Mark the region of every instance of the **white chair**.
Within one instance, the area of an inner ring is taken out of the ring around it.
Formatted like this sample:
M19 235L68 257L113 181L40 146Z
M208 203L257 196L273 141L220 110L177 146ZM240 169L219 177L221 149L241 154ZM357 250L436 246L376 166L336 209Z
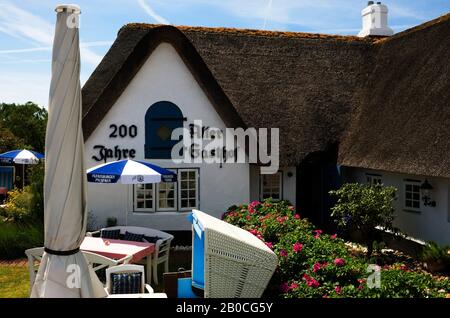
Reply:
M31 289L34 283L36 276L37 270L35 270L35 263L36 261L40 262L44 253L44 247L36 247L38 248L33 248L25 250L25 253L28 259L28 264L30 280L30 292L31 294Z
M164 263L164 273L169 271L169 257L171 241L173 240L173 236L166 233L168 237L157 240L155 244L155 251L152 257L152 274L154 283L158 286L158 265Z
M112 281L111 276L112 274L141 273L141 280L140 293L144 293L146 292L150 293L154 293L153 288L149 285L145 283L145 278L144 267L141 265L124 264L122 265L110 267L106 269L106 285L105 289L108 295L112 294Z
M96 272L99 270L110 267L115 266L122 264L128 264L131 259L132 259L132 255L129 255L121 259L117 260L106 257L95 253L84 251L83 250L83 255L84 255L89 266Z
M171 242L173 240L174 236L168 233L159 230L142 227L132 226L116 226L112 227L104 228L94 232L89 232L85 235L92 236L100 234L102 230L115 230L119 229L121 235L124 235L127 231L132 233L139 234L143 234L147 237L156 237L160 238L155 242L155 251L152 256L150 260L143 259L137 263L147 265L147 281L150 282L152 277L155 284L158 285L158 265L164 262L164 272L168 272L169 268L169 257Z

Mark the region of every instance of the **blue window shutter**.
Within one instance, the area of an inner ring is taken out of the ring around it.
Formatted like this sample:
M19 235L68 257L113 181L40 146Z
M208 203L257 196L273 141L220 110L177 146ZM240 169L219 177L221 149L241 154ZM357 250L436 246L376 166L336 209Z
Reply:
M147 110L145 117L145 158L152 159L171 159L171 152L173 147L179 140L171 140L172 131L177 128L182 128L184 119L183 115L179 107L172 103L167 101L162 101L154 104Z

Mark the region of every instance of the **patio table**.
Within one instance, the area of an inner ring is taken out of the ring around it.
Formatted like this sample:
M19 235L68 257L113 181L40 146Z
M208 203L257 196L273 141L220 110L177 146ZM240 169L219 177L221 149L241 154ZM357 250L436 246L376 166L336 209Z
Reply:
M155 248L155 244L153 243L131 241L93 237L85 237L80 247L80 250L91 252L113 259L120 259L129 255L133 255L129 263L135 263L146 257L147 258L146 265L147 267L146 282L150 282L151 276L151 258Z

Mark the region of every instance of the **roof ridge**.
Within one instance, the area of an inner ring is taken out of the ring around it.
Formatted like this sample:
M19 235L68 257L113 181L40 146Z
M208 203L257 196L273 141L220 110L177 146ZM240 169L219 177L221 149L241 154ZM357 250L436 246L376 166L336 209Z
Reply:
M124 29L152 29L160 27L168 26L176 28L181 31L192 32L202 32L228 34L238 36L249 36L270 37L299 38L322 39L330 39L350 41L367 42L372 43L376 40L372 38L362 38L350 35L339 35L303 32L285 31L277 31L239 28L217 27L196 26L174 25L153 24L145 23L128 23L120 29L119 34Z

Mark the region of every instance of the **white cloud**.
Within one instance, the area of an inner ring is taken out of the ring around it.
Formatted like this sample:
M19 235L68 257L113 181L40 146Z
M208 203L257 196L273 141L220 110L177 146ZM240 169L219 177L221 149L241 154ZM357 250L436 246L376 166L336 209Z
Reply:
M157 14L148 3L147 4L145 0L137 0L137 2L139 5L148 15L159 23L162 24L170 24L170 22L163 17Z
M268 3L266 16L264 20L263 29L266 29L268 19L269 19L271 12L271 11L273 0L269 0Z
M13 54L22 53L28 53L35 52L50 51L52 50L52 46L43 46L41 47L37 47L21 49L14 49L0 50L0 54L10 54L15 53ZM80 43L80 49L88 48L93 47L98 47L111 46L113 42L114 41L96 41L92 42L84 42Z
M34 42L36 44L40 45L51 46L53 42L54 26L43 19L27 11L20 8L9 2L0 3L0 32L19 38ZM82 62L86 62L95 66L101 61L102 57L88 48L89 47L81 47L80 50Z
M214 7L219 11L244 20L260 20L263 28L275 25L279 28L285 25L295 25L310 28L321 29L332 28L334 22L342 20L342 17L354 16L359 18L359 14L362 8L354 5L357 0L345 1L315 0L273 0L268 3L267 0L175 0L154 0L158 5L162 7L166 6L170 11L179 10L187 10L191 7L203 8ZM268 14L268 8L270 5L270 14ZM334 25L336 27L342 27L342 25Z

